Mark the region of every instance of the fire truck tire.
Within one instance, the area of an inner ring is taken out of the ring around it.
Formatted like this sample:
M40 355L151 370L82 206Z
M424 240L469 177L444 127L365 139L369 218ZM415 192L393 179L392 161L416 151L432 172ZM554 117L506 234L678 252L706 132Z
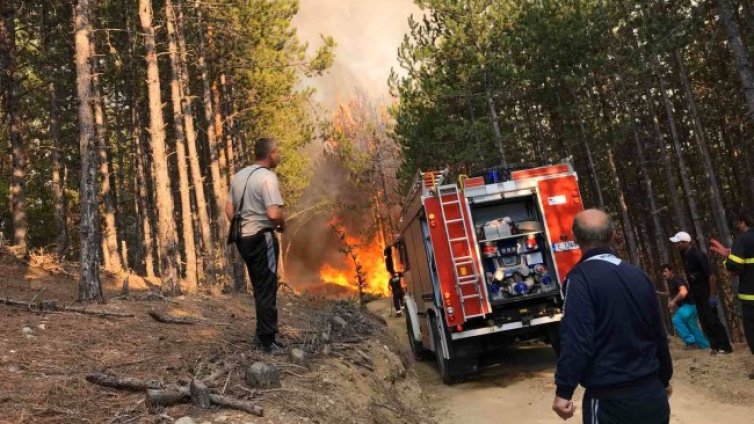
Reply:
M442 353L442 345L441 336L439 332L437 318L434 316L430 316L430 329L433 339L433 343L435 347L435 356L439 373L444 384L451 385L457 383L457 377L451 374L451 363L452 359L445 358Z
M413 326L411 320L411 314L407 312L405 315L405 319L407 328L408 341L413 355L415 359L421 361L429 358L429 351L425 349L421 341L416 341L415 335L413 330Z

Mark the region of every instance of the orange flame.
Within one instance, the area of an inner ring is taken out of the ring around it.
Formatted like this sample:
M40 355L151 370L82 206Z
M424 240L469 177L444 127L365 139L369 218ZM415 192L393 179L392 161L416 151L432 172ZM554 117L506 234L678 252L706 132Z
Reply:
M346 241L349 246L354 246L366 280L366 286L363 292L384 295L389 294L388 281L390 277L385 267L382 244L379 237L365 243L354 237L346 234ZM343 254L343 260L337 264L324 264L320 269L320 278L322 282L348 288L354 292L358 291L356 269L352 260Z

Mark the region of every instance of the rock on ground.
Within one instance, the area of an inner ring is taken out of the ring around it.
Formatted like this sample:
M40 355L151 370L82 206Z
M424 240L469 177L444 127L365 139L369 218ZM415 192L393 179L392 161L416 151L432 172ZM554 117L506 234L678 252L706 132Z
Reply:
M308 362L308 358L306 354L303 350L298 348L293 348L290 353L290 360L292 364L307 368L309 366Z
M281 386L280 379L280 373L277 367L260 362L256 362L246 369L246 381L251 387L260 389L277 388Z

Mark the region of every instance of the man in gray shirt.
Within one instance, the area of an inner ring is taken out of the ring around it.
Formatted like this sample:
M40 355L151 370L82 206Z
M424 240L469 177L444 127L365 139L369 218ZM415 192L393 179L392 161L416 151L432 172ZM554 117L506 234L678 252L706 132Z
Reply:
M261 138L255 142L255 163L242 169L233 176L225 208L226 216L230 221L238 209L242 217L241 237L236 243L237 249L245 262L252 282L257 316L256 332L254 343L267 353L281 353L285 350L276 341L278 315L276 305L276 298L278 285L277 274L277 263L279 252L279 245L274 230L282 232L285 228L285 218L282 209L284 202L280 193L277 175L272 170L279 164L281 157L277 144L273 139Z

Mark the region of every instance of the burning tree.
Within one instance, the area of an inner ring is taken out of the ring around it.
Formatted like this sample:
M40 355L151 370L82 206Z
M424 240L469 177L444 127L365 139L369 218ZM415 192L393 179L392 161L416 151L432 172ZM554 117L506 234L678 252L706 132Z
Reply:
M396 230L395 210L399 203L398 182L395 174L399 163L400 150L397 144L389 135L394 124L387 113L387 109L376 105L364 91L358 90L357 94L347 102L339 105L333 116L332 131L326 145L326 152L338 161L346 173L348 181L353 189L349 194L351 209L371 210L373 231L379 232L382 239L388 240ZM354 191L361 195L353 196Z
M339 250L346 255L353 261L356 273L355 278L355 284L358 290L360 305L365 305L364 289L367 283L366 275L357 255L356 244L352 243L348 238L345 230L341 225L334 221L329 224L330 226L338 237L343 245Z

